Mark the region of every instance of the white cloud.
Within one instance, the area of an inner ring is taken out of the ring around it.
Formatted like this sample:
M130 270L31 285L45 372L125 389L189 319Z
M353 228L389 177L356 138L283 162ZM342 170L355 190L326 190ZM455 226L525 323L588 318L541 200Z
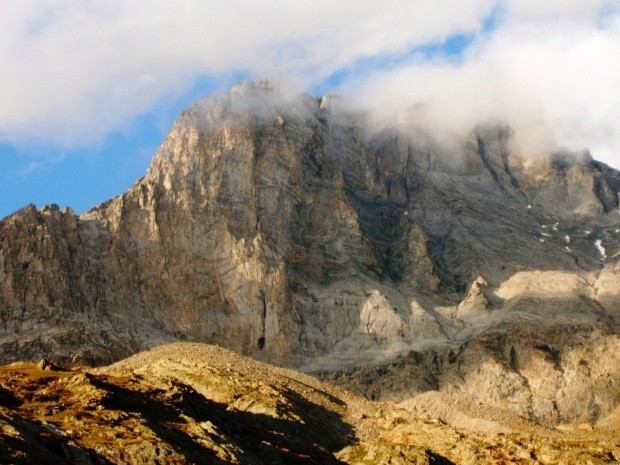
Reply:
M534 20L509 16L492 35L482 38L468 53L462 63L418 61L394 70L383 71L359 80L354 91L365 95L369 106L391 112L404 110L420 124L430 125L432 129L462 133L470 130L478 123L490 120L508 121L526 141L525 150L547 149L554 141L559 146L577 150L590 147L595 157L620 168L620 82L620 16L611 12L602 22L597 9L587 11L569 3L566 12L558 8L548 15L541 14ZM538 3L518 2L522 4L519 10L531 12Z
M186 91L194 80L201 75L219 75L241 70L257 75L293 78L305 85L315 82L359 57L403 50L410 45L430 40L440 40L455 31L475 31L492 5L492 0L466 0L455 6L448 0L434 1L431 7L427 1L387 0L295 1L275 0L253 1L145 0L92 2L83 0L4 0L0 6L0 135L12 140L33 137L62 144L78 144L117 128L129 119L147 110L163 96Z
M84 0L2 0L0 14L0 138L18 143L28 140L70 146L89 144L152 108L162 98L185 93L199 76L223 76L242 71L260 77L293 80L304 87L315 85L333 73L364 58L399 54L424 43L439 42L454 34L479 32L485 18L499 7L503 13L494 31L482 35L458 64L417 59L394 68L367 76L354 75L343 85L366 92L368 102L380 107L387 101L418 105L435 124L462 128L477 119L499 118L538 130L543 124L558 141L573 148L591 146L595 154L620 167L620 130L615 122L620 121L620 59L618 1L551 0L544 2L532 0L382 0L297 1L271 0L131 0L88 1Z
M601 8L605 5L611 3L606 0L548 0L544 1L536 0L512 0L507 3L507 9L510 14L520 18L537 19L543 17L568 18L591 20L599 15Z

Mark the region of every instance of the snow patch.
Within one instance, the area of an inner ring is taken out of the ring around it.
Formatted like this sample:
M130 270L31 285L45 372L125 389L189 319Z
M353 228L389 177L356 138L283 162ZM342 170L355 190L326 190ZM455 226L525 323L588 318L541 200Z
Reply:
M545 242L545 239L544 238L540 238L539 241L540 242Z
M558 231L558 228L559 222L556 222L552 227L552 228L554 231Z
M541 235L547 237L552 237L551 234L545 232L541 232Z
M604 247L602 245L602 240L598 239L594 242L596 248L597 248L603 260L605 260L607 256L606 257L606 252Z
M571 251L570 247L566 246L565 245L564 250L567 252L571 252Z
M528 210L532 209L532 208L531 204L528 204L527 207Z
M570 243L570 237L569 235L565 235L564 238L567 244Z

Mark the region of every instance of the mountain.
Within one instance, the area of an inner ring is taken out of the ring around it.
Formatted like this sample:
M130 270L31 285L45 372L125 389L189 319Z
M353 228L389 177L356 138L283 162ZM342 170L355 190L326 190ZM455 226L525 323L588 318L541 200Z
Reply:
M509 463L536 464L611 464L620 459L620 445L613 435L603 430L567 429L560 431L542 427L517 416L478 404L455 404L450 399L449 410L442 406L442 399L436 395L423 401L435 418L421 415L417 403L400 404L372 402L300 373L270 366L216 347L201 344L175 343L144 352L105 368L64 370L45 360L38 364L20 363L0 368L4 387L0 389L0 462L18 464L43 463L74 464L150 463L171 464L366 464L486 464Z
M372 398L400 401L430 390L492 404L545 424L580 422L595 424L611 415L620 402L620 263L619 172L592 159L589 152L530 154L516 150L509 127L481 125L458 144L447 144L427 133L405 131L392 125L379 126L335 96L290 95L267 83L241 82L230 91L200 101L179 116L144 177L123 194L81 215L50 205L39 210L32 204L0 221L0 362L49 358L62 365L109 363L162 343L182 340L217 344L254 358L311 372Z

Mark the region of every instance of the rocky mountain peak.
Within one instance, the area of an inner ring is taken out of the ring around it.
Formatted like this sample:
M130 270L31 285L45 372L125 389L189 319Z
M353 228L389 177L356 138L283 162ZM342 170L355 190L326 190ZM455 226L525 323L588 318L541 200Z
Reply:
M338 98L291 95L268 83L242 82L231 91L206 98L182 113L154 157L148 173L123 194L79 216L53 207L28 207L0 221L0 353L4 361L50 357L60 363L103 363L167 341L186 340L215 343L254 357L305 369L340 373L388 363L400 371L387 370L385 380L360 389L388 399L429 389L466 390L475 397L482 386L495 403L512 402L520 414L550 423L582 418L561 396L578 397L606 377L620 380L616 363L620 294L617 280L620 219L618 211L619 173L581 153L556 152L534 157L514 150L510 128L481 126L457 145L444 146L430 135L386 126L372 129L360 113L331 110ZM587 340L590 334L613 355L593 359L589 371L580 371L578 357L594 349ZM611 412L619 396L599 387L605 394L592 399L588 412ZM431 384L404 382L399 374L403 365L422 371ZM582 391L568 389L568 372L579 378ZM519 392L519 398L505 396L503 392Z

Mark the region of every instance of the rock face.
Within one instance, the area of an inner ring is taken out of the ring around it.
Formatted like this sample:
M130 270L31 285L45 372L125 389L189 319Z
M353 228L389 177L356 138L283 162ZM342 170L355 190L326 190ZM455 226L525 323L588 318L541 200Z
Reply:
M429 136L413 136L394 129L370 130L364 115L347 110L337 99L286 95L266 84L243 82L228 93L208 97L182 114L155 156L147 174L122 195L79 216L51 205L38 211L32 204L0 222L0 358L2 362L47 357L61 363L102 364L167 341L186 340L214 343L260 359L306 369L353 375L357 368L411 362L415 372L431 373L426 378L407 381L396 375L392 390L382 378L373 383L376 397L400 397L431 389L462 392L545 422L596 421L610 413L620 401L620 349L619 212L620 173L592 159L588 153L556 153L538 156L513 151L509 129L480 127L457 149L447 149Z

